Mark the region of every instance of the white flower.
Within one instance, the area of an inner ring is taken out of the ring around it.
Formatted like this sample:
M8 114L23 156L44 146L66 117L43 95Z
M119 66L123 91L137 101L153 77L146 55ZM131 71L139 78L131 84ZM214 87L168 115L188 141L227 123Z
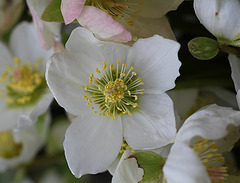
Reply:
M201 23L217 38L220 43L224 43L229 44L236 46L240 46L240 18L239 20L240 13L239 8L240 10L240 4L239 0L194 0L194 9L197 16Z
M181 182L188 183L205 183L215 181L220 181L226 179L227 175L226 169L224 166L224 158L222 153L231 150L235 142L239 139L240 113L239 111L235 111L230 108L222 107L216 105L212 105L196 112L188 118L178 132L174 143L170 151L170 153L163 168L163 172L168 183L177 183Z
M168 40L159 36L155 36L147 39L140 39L131 47L116 43L99 41L95 38L91 32L83 28L77 28L72 33L66 45L66 51L53 55L47 64L46 79L51 91L59 104L68 112L77 116L72 122L66 133L64 144L65 153L70 169L77 178L87 173L97 173L106 170L118 155L124 137L129 146L134 150L149 148L154 148L162 146L169 143L174 138L176 131L175 124L175 120L172 101L165 92L175 86L175 80L179 73L179 68L181 64L178 59L177 54L180 45L174 41Z
M237 93L236 98L237 98L239 109L240 107L240 58L236 57L238 56L232 55L230 54L228 57L232 72L232 78L234 83L235 89Z
M14 29L10 38L9 50L3 43L0 43L0 65L1 63L0 72L0 114L1 118L0 125L0 131L3 131L15 128L18 122L22 120L22 123L31 123L36 121L39 115L43 114L47 109L52 100L53 96L47 87L44 76L46 60L52 53L52 51L46 51L42 49L33 25L25 22L19 25Z
M0 132L0 170L1 172L6 170L11 167L17 166L22 163L27 163L34 158L34 157L38 151L42 146L44 143L46 135L46 131L47 132L49 127L50 119L49 113L48 113L37 120L39 121L35 122L38 123L39 127L37 129L35 124L27 124L20 120L20 121L17 127L9 130L3 131ZM12 116L13 117L8 120L14 121L18 121L17 120L13 114Z

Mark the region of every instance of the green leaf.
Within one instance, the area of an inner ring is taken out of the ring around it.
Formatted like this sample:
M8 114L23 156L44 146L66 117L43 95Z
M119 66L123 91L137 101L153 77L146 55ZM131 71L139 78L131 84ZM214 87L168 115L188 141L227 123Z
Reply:
M164 166L165 161L161 156L155 153L148 151L143 151L135 153L134 154L129 157L129 158L133 157L137 160L139 167L143 169L144 170L144 174L143 179L141 182L142 183L149 183L156 182L160 179L161 179L163 175L162 170L163 164Z
M208 60L213 58L217 55L219 51L218 46L218 42L212 39L204 37L198 37L193 39L188 43L188 47L191 54L196 58L202 60Z
M52 0L44 11L41 18L42 20L50 22L64 22L64 21L60 8L61 4L61 0Z

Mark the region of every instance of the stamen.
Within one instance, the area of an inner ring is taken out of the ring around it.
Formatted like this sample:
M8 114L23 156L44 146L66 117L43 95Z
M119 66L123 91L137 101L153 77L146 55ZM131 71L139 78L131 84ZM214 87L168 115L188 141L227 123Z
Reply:
M40 98L41 94L46 87L45 79L44 78L44 74L38 71L38 67L39 67L42 61L42 57L36 62L38 63L32 63L28 62L21 64L21 59L17 57L13 57L14 64L15 62L14 67L8 66L7 65L6 70L1 76L0 83L4 85L5 85L5 90L4 95L1 95L1 98L5 98L7 103L10 104L19 105L28 104L35 99ZM38 92L37 96L36 92Z
M120 64L120 60L118 58L117 63L117 69L113 68L113 63L107 67L105 60L103 63L103 73L96 67L96 73L101 77L94 80L94 76L92 73L89 77L90 85L86 85L84 88L89 95L84 97L87 101L87 105L98 105L97 109L98 108L101 113L99 116L112 116L112 119L116 119L117 116L126 114L131 115L133 109L140 106L136 103L139 94L143 94L143 89L137 88L143 84L142 80L136 77L133 66L128 67L127 64L123 63L120 73L118 66ZM132 73L131 77L127 76ZM91 107L92 111L95 107ZM93 112L97 114L97 111ZM128 87L131 86L131 88Z
M222 154L218 153L217 154L218 148L216 144L216 143L211 140L203 139L199 140L196 140L193 146L191 146L196 153L198 155L206 169L210 178L214 183L216 182L220 183L227 178L226 177L228 176L226 172L228 172L226 170L227 168L223 166L224 162L224 158Z

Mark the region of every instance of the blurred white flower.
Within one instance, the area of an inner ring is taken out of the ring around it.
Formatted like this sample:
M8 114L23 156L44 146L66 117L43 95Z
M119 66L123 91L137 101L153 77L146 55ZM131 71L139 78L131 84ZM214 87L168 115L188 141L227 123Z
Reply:
M231 53L228 57L232 72L232 77L237 94L236 96L239 108L240 108L240 58L234 55L231 55Z
M95 38L91 32L83 28L77 28L72 33L66 45L66 51L53 55L47 64L46 79L51 91L59 104L68 112L76 116L72 122L66 133L64 144L65 153L70 169L77 178L87 173L96 173L104 171L114 160L117 157L121 147L123 137L132 149L139 149L160 147L171 142L174 137L176 132L175 123L175 119L172 101L165 92L175 86L175 80L179 73L180 62L177 55L180 46L177 42L157 36L146 39L140 39L131 47L120 44L100 41ZM92 74L95 70L96 74Z
M239 131L240 123L240 112L232 110L231 108L222 107L215 105L211 105L196 112L188 118L178 132L174 143L167 158L166 162L163 168L164 175L168 183L177 183L181 182L190 183L194 182L199 183L203 183L219 181L220 182L227 178L227 172L224 166L224 158L222 153L231 150L234 144L240 137Z
M46 51L42 49L33 25L29 23L23 22L16 27L11 34L9 48L8 48L2 43L0 43L0 65L1 63L0 72L0 114L1 118L0 123L0 131L10 130L16 127L18 122L29 124L37 120L38 116L46 112L53 98L53 97L46 84L44 74L46 61L54 51Z
M50 119L48 114L43 116L36 121L36 125L32 123L33 124L27 124L20 120L20 121L17 127L9 130L3 131L0 132L0 171L4 171L8 169L8 168L15 167L21 164L22 163L27 163L34 158L39 149L42 147L45 141L46 133L48 130ZM9 119L9 120L17 122L16 116L12 115Z
M239 8L240 10L240 4L239 0L194 0L194 9L197 16L201 23L217 38L220 43L224 43L233 45L234 46L240 46L240 18L239 20L240 13Z

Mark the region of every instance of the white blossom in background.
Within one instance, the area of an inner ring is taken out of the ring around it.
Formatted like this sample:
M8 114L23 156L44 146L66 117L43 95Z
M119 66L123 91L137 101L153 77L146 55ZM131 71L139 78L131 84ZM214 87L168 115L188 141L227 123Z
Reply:
M41 20L41 17L44 11L47 6L51 1L49 0L28 0L26 1L33 19L33 21L37 30L38 36L42 46L44 49L48 50L54 47L55 43L60 41L61 29L61 23L52 22L48 22Z
M232 77L237 94L236 96L239 108L240 108L240 58L234 55L231 55L231 53L228 57L232 72Z
M163 168L163 172L167 182L170 183L177 183L181 182L190 183L194 182L199 183L208 183L216 181L220 182L227 179L228 176L226 167L224 167L224 160L223 153L231 150L234 144L240 137L239 129L240 125L240 111L235 111L230 108L217 106L218 105L212 105L201 109L188 118L178 132L165 164Z
M16 128L19 122L29 124L37 120L38 116L46 112L53 98L53 97L46 84L44 74L46 66L45 65L47 60L53 52L53 50L47 51L42 48L33 24L24 22L22 22L14 29L10 37L9 49L2 43L0 43L0 97L0 131L10 130L11 129Z
M200 21L208 30L210 32L217 38L220 43L224 43L239 47L240 45L240 18L239 20L240 13L239 8L240 10L240 1L238 0L194 0L194 9L197 16Z
M28 163L32 160L43 145L44 145L46 136L51 118L50 118L49 114L47 114L38 119L36 123L27 124L23 121L20 120L17 127L15 128L0 132L0 172L6 171L9 168L15 167L23 163ZM9 120L17 122L17 117L13 115Z
M78 177L88 173L98 173L106 170L116 158L121 148L123 137L132 149L144 149L160 147L171 142L175 136L176 131L173 104L170 98L165 92L175 86L175 80L179 73L180 62L177 55L180 46L177 42L157 36L146 39L140 39L131 47L120 44L109 42L104 42L95 38L91 32L83 28L76 28L72 33L66 45L66 51L59 53L53 55L47 65L46 77L49 87L58 103L68 112L76 116L67 130L64 143L65 155L69 166L73 174Z

